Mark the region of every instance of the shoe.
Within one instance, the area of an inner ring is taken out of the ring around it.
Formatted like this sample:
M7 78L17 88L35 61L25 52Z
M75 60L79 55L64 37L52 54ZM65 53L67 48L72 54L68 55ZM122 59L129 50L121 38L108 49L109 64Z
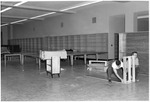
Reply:
M111 79L109 79L108 82L111 83L112 83Z

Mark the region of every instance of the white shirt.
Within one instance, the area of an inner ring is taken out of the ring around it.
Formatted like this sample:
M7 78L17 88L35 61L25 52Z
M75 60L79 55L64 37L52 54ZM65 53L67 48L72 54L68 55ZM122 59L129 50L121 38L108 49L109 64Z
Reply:
M117 69L121 69L119 68L123 67L123 64L121 60L120 63L121 61L121 65L117 66L116 63L116 62L115 60L112 64L112 68Z
M139 65L139 59L137 58L135 58L135 65Z
M139 59L138 58L135 58L135 66L139 66ZM134 65L132 64L132 66ZM133 63L133 62L130 62ZM132 61L132 60L131 60ZM135 67L136 68L136 67Z

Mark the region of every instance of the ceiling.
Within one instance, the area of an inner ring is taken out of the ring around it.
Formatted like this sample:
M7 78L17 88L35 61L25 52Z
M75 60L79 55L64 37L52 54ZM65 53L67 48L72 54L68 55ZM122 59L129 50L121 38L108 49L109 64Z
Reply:
M0 10L1 16L1 26L3 26L11 24L23 24L23 23L35 20L44 20L46 18L56 15L65 14L69 14L67 15L73 14L77 12L77 8L84 6L85 6L96 3L103 1L104 0L82 1L27 1L23 0L25 1L1 1L1 12ZM118 0L117 2L119 2ZM123 1L122 3L124 3ZM7 9L9 10L6 10Z
M19 1L14 2L12 1L1 1L1 26L9 24L16 24L23 23L27 21L36 20L44 20L46 18L51 16L50 13L56 12L52 15L63 14L73 14L77 12L73 11L75 9L70 9L73 8L77 8L78 4L79 5L85 4L90 2L92 1L31 1L25 2L24 0L24 3L18 6ZM7 8L10 7L12 8L8 10L3 12L6 8ZM43 15L43 14L47 14L45 16L37 17L36 19L36 16ZM22 20L24 21L19 21ZM16 22L17 20L17 23Z

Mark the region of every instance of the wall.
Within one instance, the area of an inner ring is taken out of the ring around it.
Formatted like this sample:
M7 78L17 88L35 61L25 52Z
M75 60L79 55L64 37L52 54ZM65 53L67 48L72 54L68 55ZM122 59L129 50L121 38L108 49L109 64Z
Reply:
M8 39L13 39L13 25L7 25L9 26L5 26L1 27L2 37L2 41L3 41L1 45L4 44L2 45L7 45L8 43Z
M2 41L3 46L4 45L7 45L8 41L8 26L5 26L1 28L2 36L1 35L2 38L3 43Z

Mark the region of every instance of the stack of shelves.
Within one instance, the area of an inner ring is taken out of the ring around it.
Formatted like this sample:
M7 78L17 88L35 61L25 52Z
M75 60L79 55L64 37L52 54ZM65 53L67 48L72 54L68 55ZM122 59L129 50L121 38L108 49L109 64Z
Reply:
M78 51L86 51L103 52L108 52L108 33L98 33L96 34L88 34L76 35L54 36L41 37L35 38L31 38L17 39L13 39L9 40L10 44L15 45L15 44L19 44L24 52L28 52L37 53L40 51L38 50L57 50L68 49L72 49Z
M87 35L81 35L80 38L80 51L87 51Z
M64 46L63 45L63 36L59 36L59 40L58 38L59 42L59 48L57 49L62 50L63 50Z
M75 35L74 38L74 50L79 51L80 51L80 35Z
M52 38L51 37L47 37L47 41L48 39L47 44L48 42L47 46L47 50L51 50L51 45L52 39L51 41Z
M87 51L96 51L96 35L94 34L91 34L87 35Z
M62 41L63 45L63 49L68 49L68 37L66 36L62 36L63 42Z

